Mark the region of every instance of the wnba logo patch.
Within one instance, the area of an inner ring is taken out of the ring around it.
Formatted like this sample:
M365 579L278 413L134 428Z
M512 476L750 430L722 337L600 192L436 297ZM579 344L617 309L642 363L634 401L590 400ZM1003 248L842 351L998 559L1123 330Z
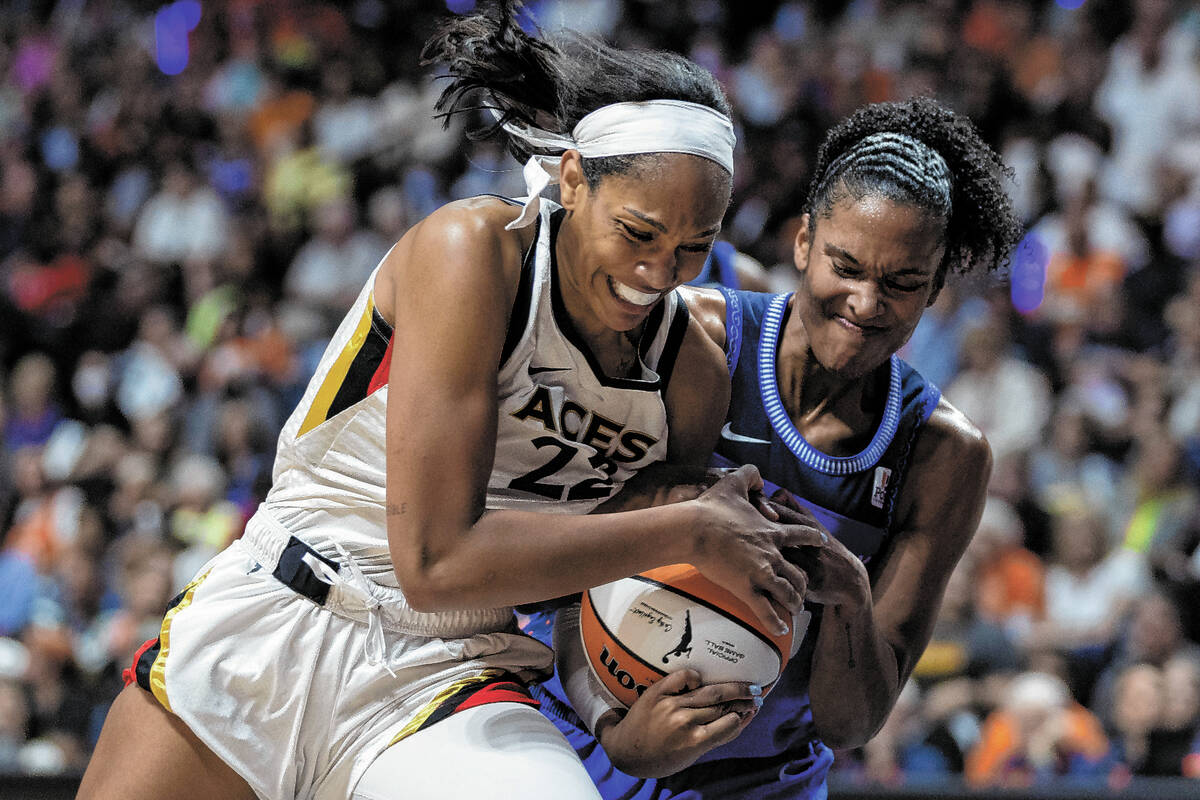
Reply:
M888 488L892 472L889 468L877 467L875 472L874 483L871 501L873 506L881 509L884 508Z

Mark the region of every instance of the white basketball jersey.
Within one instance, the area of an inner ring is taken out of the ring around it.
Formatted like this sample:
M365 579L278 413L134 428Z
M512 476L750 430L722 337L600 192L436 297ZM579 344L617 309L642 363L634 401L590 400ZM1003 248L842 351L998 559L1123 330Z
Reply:
M687 308L675 292L668 294L648 318L641 340L639 379L605 377L589 347L575 331L558 292L553 244L561 214L555 203L543 202L535 244L526 255L498 376L499 407L495 458L485 500L489 509L519 509L584 514L614 494L639 469L667 456L667 417L662 396L687 325ZM272 487L265 503L272 514L292 532L323 553L334 540L356 558L366 574L383 584L395 586L386 537L385 494L385 428L388 372L392 346L392 329L373 306L374 273L329 344L301 401L280 433Z

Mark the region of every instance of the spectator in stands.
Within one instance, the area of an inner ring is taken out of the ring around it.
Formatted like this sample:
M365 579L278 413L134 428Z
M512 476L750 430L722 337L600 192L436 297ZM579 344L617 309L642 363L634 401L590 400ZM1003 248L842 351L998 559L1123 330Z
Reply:
M334 320L340 319L344 309L350 306L370 275L393 242L386 242L373 231L359 227L355 207L348 197L333 197L321 203L312 213L314 236L302 246L287 272L284 283L285 295L294 302L302 303Z
M999 323L991 322L972 329L965 334L962 347L963 369L958 376L946 389L946 397L972 419L987 436L997 462L1015 454L1025 453L1039 442L1051 411L1049 387L1044 376L1031 365L1010 353L1011 340Z
M1053 554L1046 573L1046 619L1032 626L1026 642L1031 652L1047 652L1062 658L1072 686L1081 697L1087 697L1094 676L1107 660L1110 648L1117 639L1123 619L1136 598L1147 589L1148 575L1143 556L1122 548L1111 548L1104 521L1090 509L1078 509L1055 516L1053 530Z
M1121 493L1122 506L1117 519L1124 523L1123 544L1125 548L1144 554L1155 548L1157 542L1174 540L1189 523L1200 506L1200 494L1184 472L1182 448L1160 426L1154 426L1137 439Z
M1171 597L1157 588L1138 598L1133 605L1109 665L1099 676L1093 689L1090 707L1106 722L1113 720L1114 688L1121 672L1137 664L1145 664L1161 669L1174 658L1188 659L1200 665L1200 645L1186 638L1182 627L1181 610Z
M1024 529L1019 517L1009 504L997 497L988 497L979 526L969 548L975 569L974 594L976 612L979 617L998 625L1014 642L1022 642L1034 624L1042 620L1045 614L1045 569L1040 559L1024 547Z
M212 262L226 251L228 244L229 217L219 197L210 187L201 184L192 166L181 159L167 165L160 191L150 198L140 213L133 232L133 242L139 254L153 263L165 265L192 262Z
M1165 701L1164 710L1159 729L1152 734L1149 748L1155 763L1161 765L1161 770L1157 774L1179 776L1198 777L1187 773L1188 761L1194 751L1196 737L1200 735L1200 660L1185 656L1172 656L1162 668Z
M1195 58L1196 33L1173 19L1177 5L1167 0L1140 0L1134 4L1134 20L1131 28L1112 48L1105 76L1095 95L1095 108L1113 128L1113 148L1101 176L1103 193L1145 218L1158 211L1161 200L1157 188L1157 177L1168 146L1200 121L1200 105L1195 102L1195 92L1200 76Z
M23 771L26 766L22 758L22 751L29 738L30 711L23 687L16 679L4 674L0 679L0 772L13 773Z
M1080 777L1105 775L1110 765L1110 745L1098 720L1072 698L1066 684L1056 677L1043 673L1024 673L1013 680L1007 691L1003 705L985 719L979 743L968 755L965 776L971 786L1024 786L1043 783L1058 777Z
M1155 774L1151 762L1150 740L1151 734L1160 723L1166 702L1161 669L1148 664L1134 664L1121 671L1115 682L1112 713L1113 725L1113 739L1116 757L1135 774Z
M1049 427L1047 441L1034 450L1030 460L1030 482L1035 491L1038 504L1048 513L1054 513L1082 505L1109 513L1121 472L1119 465L1107 456L1093 448L1090 424L1086 414L1075 404L1060 402Z
M56 399L56 370L50 358L40 353L32 353L21 358L13 369L9 383L10 409L4 424L3 443L10 453L26 446L38 447L45 444L55 427L62 418L62 412Z

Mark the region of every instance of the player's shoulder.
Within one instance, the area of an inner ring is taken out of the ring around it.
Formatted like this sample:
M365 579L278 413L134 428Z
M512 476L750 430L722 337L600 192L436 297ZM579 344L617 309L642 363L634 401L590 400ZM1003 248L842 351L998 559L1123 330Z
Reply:
M703 288L686 285L678 288L679 293L687 308L690 315L707 339L723 350L726 339L725 322L726 304L724 295L718 289Z
M897 502L896 516L907 527L929 531L946 544L966 542L973 532L984 501L992 467L991 449L984 434L966 415L943 398L917 434L910 453L908 474Z
M451 249L472 248L497 251L504 255L521 254L532 242L537 230L532 226L516 230L507 230L506 226L518 216L521 208L494 196L480 196L450 202L440 207L412 229L416 241L443 246Z
M926 422L917 443L931 455L943 458L950 458L960 463L990 463L991 449L985 435L966 415L943 396Z
M510 232L504 227L519 215L520 208L497 197L480 196L447 203L410 228L385 258L376 286L378 295L382 289L434 282L468 286L473 284L515 288L525 253L536 235L536 225Z

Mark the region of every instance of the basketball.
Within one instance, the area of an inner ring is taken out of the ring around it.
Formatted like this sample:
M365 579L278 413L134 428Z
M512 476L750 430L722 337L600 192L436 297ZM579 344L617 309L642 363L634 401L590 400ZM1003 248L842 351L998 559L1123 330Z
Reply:
M807 611L794 620L789 633L778 637L765 629L748 606L685 563L651 570L585 591L580 612L580 634L589 665L601 684L627 708L648 687L668 673L687 668L697 669L704 683L739 681L755 683L767 690L775 682L804 636L810 615Z

